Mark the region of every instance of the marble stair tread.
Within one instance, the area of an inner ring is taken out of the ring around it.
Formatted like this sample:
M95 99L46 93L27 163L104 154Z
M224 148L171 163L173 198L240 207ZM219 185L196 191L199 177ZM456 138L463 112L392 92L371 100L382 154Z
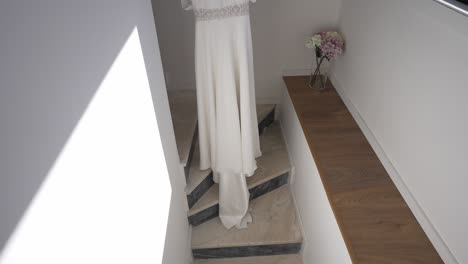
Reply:
M197 115L196 94L195 90L179 90L177 91L169 91L168 94L169 101L172 119L180 161L184 167L186 166L188 161L192 144L196 130L197 124Z
M232 228L228 230L222 224L218 217L192 228L192 249L205 249L228 248L270 245L281 245L302 243L302 237L292 196L288 185L283 186L264 195L252 201L250 210L253 220L246 229L240 229Z
M185 190L187 194L191 193L211 172L211 169L205 170L200 170L200 165L199 146L197 141L196 146L193 155L192 162L190 166L189 175L187 179L187 184ZM275 106L274 104L258 104L257 107L257 114L259 123L268 116L269 113L274 110Z
M264 134L260 137L260 141L262 153L262 156L257 159L257 169L253 175L247 178L247 183L249 190L259 185L275 178L289 172L291 169L291 165L279 123L275 122L265 130ZM214 184L197 202L189 211L189 217L219 203L219 188L218 184Z
M234 258L216 259L210 259L196 260L193 264L302 264L302 257L297 254L293 254L289 255L283 255L269 256L247 257Z

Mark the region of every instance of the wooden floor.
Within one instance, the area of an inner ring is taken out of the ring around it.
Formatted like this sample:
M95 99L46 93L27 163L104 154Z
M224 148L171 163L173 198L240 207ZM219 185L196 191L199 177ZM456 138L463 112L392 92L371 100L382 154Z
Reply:
M341 231L352 259L354 263L444 263L441 259L403 199L352 116L331 84L324 92L316 91L308 88L306 77L284 77L291 98L318 168L330 202Z

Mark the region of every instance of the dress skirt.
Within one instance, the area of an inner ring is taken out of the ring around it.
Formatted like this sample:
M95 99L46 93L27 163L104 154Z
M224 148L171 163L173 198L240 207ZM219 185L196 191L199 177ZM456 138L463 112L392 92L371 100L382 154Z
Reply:
M201 169L213 169L214 181L219 184L219 191L220 219L226 228L236 227L245 228L252 219L248 212L249 204L249 193L246 182L246 177L253 175L257 167L255 159L261 155L259 140L254 81L252 45L249 11L249 0L192 0L193 7L196 19L196 79L199 128L200 162Z

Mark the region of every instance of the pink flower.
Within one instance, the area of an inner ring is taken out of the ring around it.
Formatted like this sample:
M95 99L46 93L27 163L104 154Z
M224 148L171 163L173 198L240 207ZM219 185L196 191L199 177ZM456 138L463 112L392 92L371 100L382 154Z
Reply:
M337 58L337 57L342 55L344 46L344 42L342 38L338 32L333 31L329 31L327 32L323 32L317 33L320 35L321 39L321 45L317 47L319 47L323 56L324 56L329 60L331 60Z

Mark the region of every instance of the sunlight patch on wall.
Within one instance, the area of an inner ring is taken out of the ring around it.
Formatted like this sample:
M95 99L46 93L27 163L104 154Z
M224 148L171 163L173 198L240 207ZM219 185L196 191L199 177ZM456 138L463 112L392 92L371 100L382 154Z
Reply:
M62 151L3 252L0 258L1 264L32 263L62 264L123 263L161 263L164 246L171 196L171 188L152 100L137 28L135 28L120 52Z

